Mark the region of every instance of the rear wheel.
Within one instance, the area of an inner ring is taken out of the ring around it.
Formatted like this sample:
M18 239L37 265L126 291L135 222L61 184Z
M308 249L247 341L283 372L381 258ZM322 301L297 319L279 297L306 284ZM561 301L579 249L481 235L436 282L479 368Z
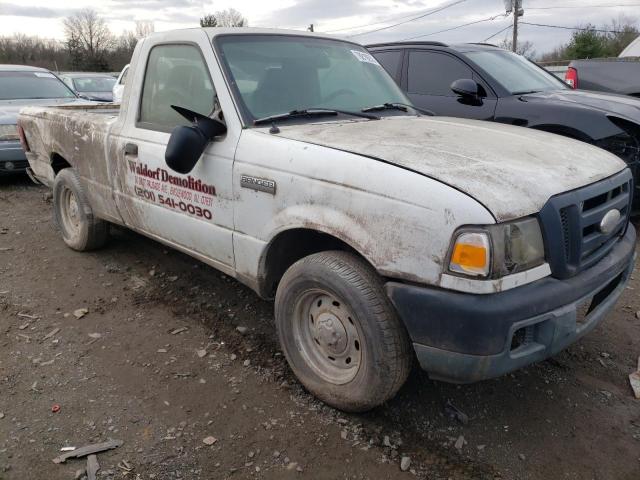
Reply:
M408 376L412 359L408 336L395 311L385 294L381 280L375 271L361 259L347 252L335 251L314 254L299 261L287 270L278 287L275 306L278 335L285 355L293 371L303 385L313 394L331 406L347 411L366 411L383 403L395 395Z
M95 217L83 189L77 174L73 169L67 168L60 171L56 177L53 188L54 217L63 237L64 242L71 248L78 251L86 251L100 248L106 243L109 233L109 223Z

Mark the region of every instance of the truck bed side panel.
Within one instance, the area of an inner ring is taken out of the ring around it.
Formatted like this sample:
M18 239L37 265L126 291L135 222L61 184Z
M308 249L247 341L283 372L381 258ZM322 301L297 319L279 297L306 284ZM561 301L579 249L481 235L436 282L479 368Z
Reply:
M578 75L578 85L580 89L602 91L630 95L640 95L640 59L595 59L591 60L581 60L573 61L570 66L576 68Z
M59 168L63 160L78 172L96 216L121 223L120 217L113 201L106 146L110 128L117 116L113 108L96 114L91 109L75 107L77 108L30 108L23 110L20 120L31 149L28 159L36 176L49 184L53 183L55 174L54 167Z

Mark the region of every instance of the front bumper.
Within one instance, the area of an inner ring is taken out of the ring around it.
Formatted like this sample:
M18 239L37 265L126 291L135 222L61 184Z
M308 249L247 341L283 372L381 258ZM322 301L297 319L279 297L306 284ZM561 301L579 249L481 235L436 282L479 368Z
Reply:
M0 144L0 175L16 174L25 172L28 166L28 162L22 147L19 141L2 141Z
M593 329L601 322L623 292L634 266L636 234L631 224L625 235L610 252L595 265L573 277L564 280L548 277L504 292L485 295L476 295L390 282L386 284L386 290L408 330L420 365L432 378L458 383L469 383L498 376L547 358L562 350Z

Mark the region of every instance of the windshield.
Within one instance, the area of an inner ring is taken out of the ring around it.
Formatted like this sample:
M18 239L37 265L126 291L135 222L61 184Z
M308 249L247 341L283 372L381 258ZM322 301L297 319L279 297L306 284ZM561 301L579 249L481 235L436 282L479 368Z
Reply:
M22 72L10 71L8 72L0 72L0 100L37 99L62 98L75 98L75 95L67 86L51 73L47 72L38 72L28 71Z
M521 56L504 50L467 52L466 56L489 74L501 85L512 94L555 90L569 88L563 82Z
M245 114L251 122L257 119L300 109L323 108L358 112L364 108L389 102L410 103L405 96L376 60L363 47L340 41L307 37L264 35L230 35L217 38L231 83L235 87Z
M74 89L79 92L112 92L112 89L116 82L116 78L106 77L79 77L73 79Z

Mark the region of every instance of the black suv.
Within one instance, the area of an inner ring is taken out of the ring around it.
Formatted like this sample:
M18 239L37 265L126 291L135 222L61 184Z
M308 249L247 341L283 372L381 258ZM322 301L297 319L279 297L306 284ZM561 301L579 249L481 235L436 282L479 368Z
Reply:
M492 121L539 129L584 141L605 149L619 156L630 166L635 178L636 188L634 209L637 213L640 208L640 101L633 97L595 92L573 90L561 80L523 57L492 45L480 44L447 45L438 42L411 42L368 45L369 50L402 88L416 107L432 111L437 115L459 117Z

